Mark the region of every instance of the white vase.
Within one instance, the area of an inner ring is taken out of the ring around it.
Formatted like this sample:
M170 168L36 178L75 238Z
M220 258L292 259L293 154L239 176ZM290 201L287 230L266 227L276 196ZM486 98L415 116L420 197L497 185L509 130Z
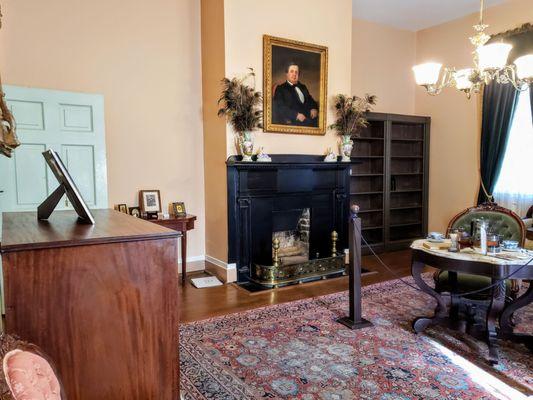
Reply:
M340 144L340 150L342 157L341 161L344 162L350 162L351 160L351 155L354 143L349 135L344 135Z
M251 132L244 132L238 136L238 141L242 157L242 162L249 162L253 161L252 158L254 145L252 136Z

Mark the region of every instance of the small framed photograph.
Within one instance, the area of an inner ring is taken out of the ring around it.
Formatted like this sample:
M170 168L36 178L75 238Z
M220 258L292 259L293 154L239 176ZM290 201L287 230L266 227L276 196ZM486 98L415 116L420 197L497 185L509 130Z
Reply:
M129 214L137 218L141 218L141 212L140 207L129 207Z
M161 205L160 190L141 190L139 193L139 203L141 211L148 213L148 212L153 213L161 212Z
M172 203L172 212L174 216L179 217L183 217L187 215L186 213L185 204L182 202L176 202Z
M116 206L116 210L120 212L128 214L128 206L125 204L117 204Z

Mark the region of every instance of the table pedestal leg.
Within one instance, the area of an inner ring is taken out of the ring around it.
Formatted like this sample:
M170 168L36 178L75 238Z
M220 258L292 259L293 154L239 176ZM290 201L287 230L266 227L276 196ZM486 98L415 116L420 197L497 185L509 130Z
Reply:
M186 269L187 249L187 232L186 230L182 232L181 243L182 263L182 283L185 284L186 282Z
M533 281L530 281L528 289L524 294L506 306L500 316L500 324L499 337L506 338L516 341L521 342L526 344L530 351L533 351L533 336L526 334L521 334L513 333L513 324L511 320L514 313L519 309L530 304L533 300Z
M419 333L425 330L428 326L446 318L447 316L447 307L444 298L424 281L421 275L425 264L417 261L413 261L411 270L413 278L418 287L425 293L429 294L437 300L437 306L434 317L431 318L427 317L420 317L414 320L412 325L415 332Z
M493 278L491 283L496 285L492 289L492 294L490 306L487 315L486 324L487 332L486 336L489 349L489 361L493 364L497 364L499 360L498 355L498 338L497 327L499 319L505 303L505 292L506 288L505 281Z

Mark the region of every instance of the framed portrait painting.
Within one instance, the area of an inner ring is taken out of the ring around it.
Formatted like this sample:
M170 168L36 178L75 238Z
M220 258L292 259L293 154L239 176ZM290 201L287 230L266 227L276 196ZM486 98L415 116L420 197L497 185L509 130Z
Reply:
M264 69L263 95L264 101L264 130L270 132L322 135L326 132L327 98L327 75L328 53L327 47L286 39L263 35Z

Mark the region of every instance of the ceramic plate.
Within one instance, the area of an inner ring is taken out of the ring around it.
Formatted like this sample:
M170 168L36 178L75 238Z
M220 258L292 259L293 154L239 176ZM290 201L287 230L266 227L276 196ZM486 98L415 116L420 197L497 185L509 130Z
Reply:
M502 250L506 252L521 252L522 249L520 248L511 249L507 249L502 247Z
M438 239L430 238L426 238L427 241L433 243L442 243L446 240L444 239Z

